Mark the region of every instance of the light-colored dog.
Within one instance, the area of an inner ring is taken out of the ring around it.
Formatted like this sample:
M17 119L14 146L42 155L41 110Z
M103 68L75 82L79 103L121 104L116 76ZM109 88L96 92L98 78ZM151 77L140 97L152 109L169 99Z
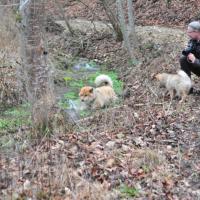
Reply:
M177 74L160 73L154 76L160 82L160 86L166 88L170 95L171 100L176 96L180 97L181 98L180 103L184 102L192 86L192 82L190 78L183 70L181 70L177 71Z
M113 89L113 83L110 77L103 74L96 77L95 82L96 88L95 88L88 86L83 87L80 91L79 96L82 102L84 102L87 106L88 107L94 109L102 108L105 106L110 104L111 102L116 100L117 98L117 97Z

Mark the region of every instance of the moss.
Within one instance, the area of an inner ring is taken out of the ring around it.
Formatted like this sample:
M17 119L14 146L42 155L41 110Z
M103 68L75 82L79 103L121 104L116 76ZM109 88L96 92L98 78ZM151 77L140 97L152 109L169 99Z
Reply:
M74 100L78 98L78 94L76 92L72 91L71 92L65 93L64 96L65 99L69 99Z
M80 111L80 113L79 113L81 117L87 117L91 112L88 110L82 110L84 111Z
M69 104L65 99L61 99L58 103L58 106L63 109L68 109L69 108Z
M29 119L30 113L28 110L29 105L22 105L18 107L14 107L4 111L1 115L0 118L0 133L12 132L13 131L17 130L20 126L25 125L29 125L31 124L31 120Z
M85 85L85 81L81 80L74 80L76 81L72 81L68 84L73 88L81 88Z
M72 77L66 76L68 77L64 77L64 79L66 82L66 84L71 81L72 81Z
M39 200L46 200L50 199L49 196L50 195L46 192L41 190L42 191L40 191L36 194L36 198Z
M15 15L16 19L15 17L16 21L17 22L21 23L22 19L22 17L20 13L16 13L16 17Z
M124 185L120 187L120 191L123 197L138 197L139 193L139 190L134 187L129 187L125 185Z

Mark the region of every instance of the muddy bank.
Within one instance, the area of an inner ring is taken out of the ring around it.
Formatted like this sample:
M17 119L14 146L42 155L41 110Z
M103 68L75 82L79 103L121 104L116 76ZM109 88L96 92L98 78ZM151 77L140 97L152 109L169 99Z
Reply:
M179 41L180 45L184 45L187 41L187 37L183 29L171 28L159 26L136 26L136 32L138 36L141 40L145 42L151 40L152 42L152 40L156 43L161 43L161 44L166 42L166 39L170 42L174 40ZM73 19L69 20L71 27L76 31L82 32L85 33L95 32L95 31L100 33L104 32L108 34L112 34L113 30L111 24L109 23L98 21L90 21L83 19ZM57 21L54 23L59 25L63 28L65 32L68 32L68 29L65 23L65 21Z

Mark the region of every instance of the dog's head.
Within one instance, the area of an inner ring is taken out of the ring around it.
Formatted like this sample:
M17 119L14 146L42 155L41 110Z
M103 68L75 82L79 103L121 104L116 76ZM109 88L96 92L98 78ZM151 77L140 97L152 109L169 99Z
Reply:
M95 99L94 90L93 88L89 86L84 86L86 87L81 88L79 95L80 98L82 102L89 103L93 101Z
M159 73L154 76L156 80L161 81L163 78L163 74L161 73Z
M151 77L150 75L151 80L157 80L157 81L161 80L162 74L163 73L153 73L152 75L151 73Z
M155 75L154 76L154 80L155 78L158 82L159 80L160 85L158 86L163 87L165 87L166 81L166 73L159 73Z

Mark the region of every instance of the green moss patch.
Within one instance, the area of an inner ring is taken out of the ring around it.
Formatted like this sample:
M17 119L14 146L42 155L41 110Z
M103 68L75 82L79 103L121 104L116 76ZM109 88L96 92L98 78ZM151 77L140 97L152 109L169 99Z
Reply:
M7 110L3 112L0 116L0 135L5 133L8 132L13 132L17 130L20 126L26 125L30 125L31 123L30 117L30 113L28 108L29 106L27 105L23 105L19 107L14 107Z
M124 185L120 187L121 196L124 197L138 197L139 193L139 190L134 187L129 187L125 185Z

